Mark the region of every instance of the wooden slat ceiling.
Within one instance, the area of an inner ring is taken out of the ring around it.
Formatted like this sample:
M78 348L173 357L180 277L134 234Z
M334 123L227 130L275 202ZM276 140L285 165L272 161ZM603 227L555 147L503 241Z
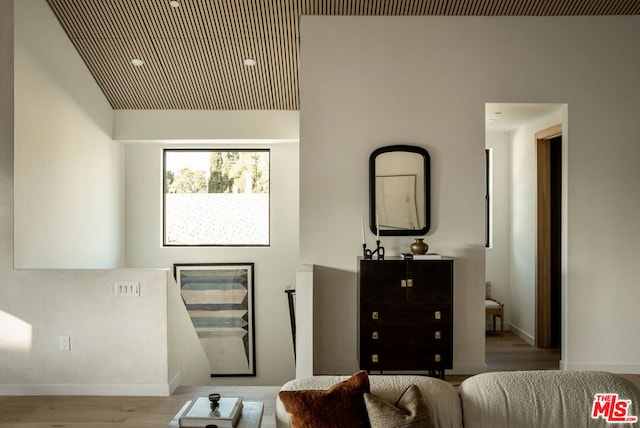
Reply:
M412 15L471 16L565 16L588 15L640 15L640 0L179 0L180 7L171 7L169 0L46 0L114 109L298 110L299 24L301 15ZM244 58L254 58L258 64L252 68L243 65ZM144 59L144 67L133 67L130 62L134 58Z

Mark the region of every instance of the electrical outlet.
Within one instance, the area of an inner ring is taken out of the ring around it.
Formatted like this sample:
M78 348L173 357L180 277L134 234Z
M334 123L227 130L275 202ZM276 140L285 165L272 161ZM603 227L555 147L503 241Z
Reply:
M71 349L70 336L60 336L60 351L71 351Z

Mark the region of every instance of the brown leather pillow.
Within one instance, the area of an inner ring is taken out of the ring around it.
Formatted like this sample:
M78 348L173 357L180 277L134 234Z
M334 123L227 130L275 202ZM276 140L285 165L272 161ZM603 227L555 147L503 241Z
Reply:
M313 390L279 391L279 397L290 417L292 428L368 428L368 419L364 401L364 394L370 392L369 378L366 371L359 371L348 379L334 385L327 390Z

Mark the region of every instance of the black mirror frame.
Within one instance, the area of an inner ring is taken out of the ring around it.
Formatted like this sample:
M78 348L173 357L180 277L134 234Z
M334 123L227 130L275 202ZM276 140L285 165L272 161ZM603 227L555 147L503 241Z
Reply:
M418 229L379 230L379 236L401 236L424 235L430 230L430 156L427 150L421 147L406 145L392 145L378 148L371 153L369 160L369 189L370 211L370 229L372 233L377 234L376 219L376 202L375 197L376 193L375 184L376 180L375 161L377 156L389 152L406 152L417 153L423 157L424 182L425 196L424 200L425 204L425 227Z

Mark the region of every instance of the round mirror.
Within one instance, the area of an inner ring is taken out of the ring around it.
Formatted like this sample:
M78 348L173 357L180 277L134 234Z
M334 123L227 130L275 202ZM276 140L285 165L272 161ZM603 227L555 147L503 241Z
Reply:
M420 235L426 234L430 227L430 158L428 152L420 147L404 145L394 145L378 148L370 155L370 228L373 233L377 233L378 229L381 236L397 236Z

